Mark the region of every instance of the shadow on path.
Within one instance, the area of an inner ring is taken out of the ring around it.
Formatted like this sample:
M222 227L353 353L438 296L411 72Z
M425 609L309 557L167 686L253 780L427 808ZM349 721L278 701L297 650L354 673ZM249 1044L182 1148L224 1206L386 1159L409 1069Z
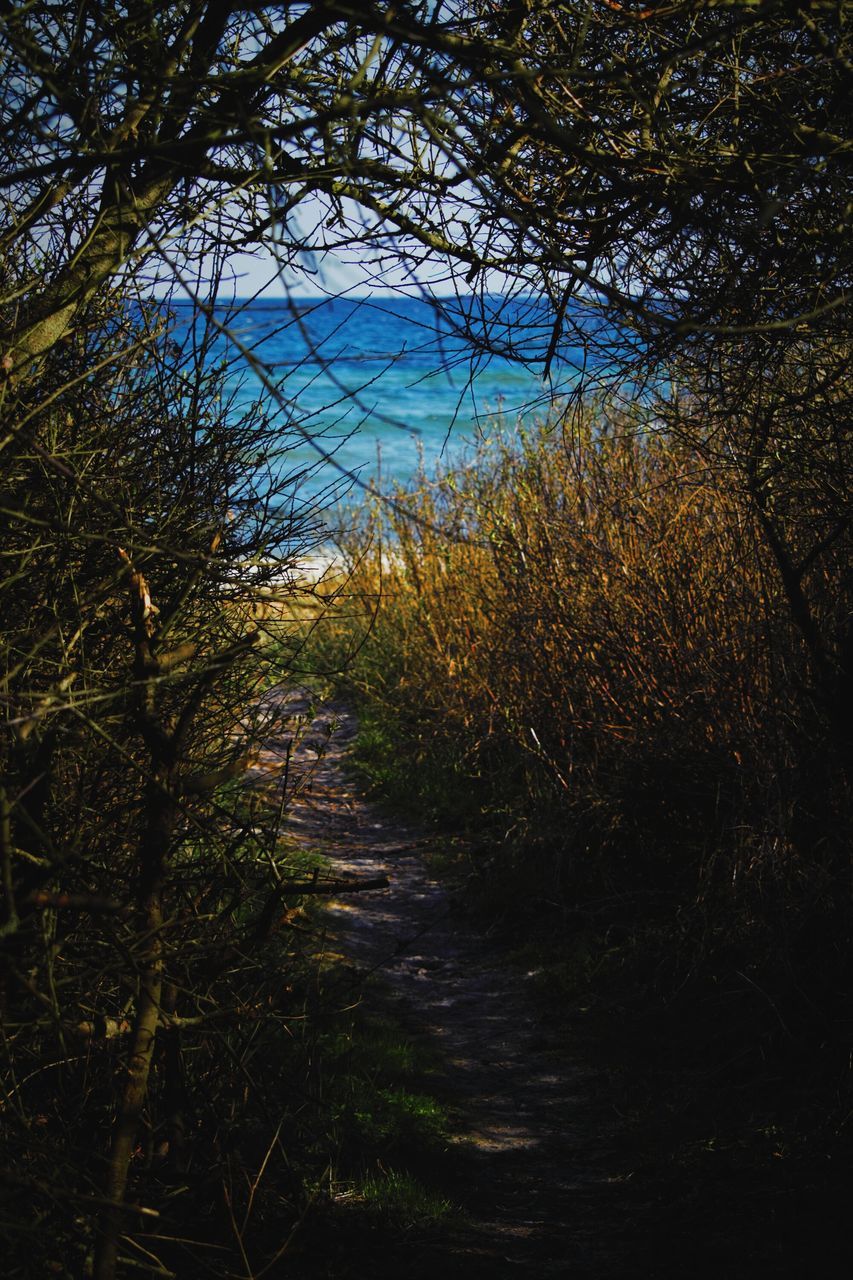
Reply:
M625 1259L616 1241L622 1186L614 1174L614 1112L607 1116L594 1096L595 1078L568 1030L548 1026L549 1017L528 976L511 968L495 947L454 911L445 889L430 872L423 855L434 839L386 814L364 799L346 761L358 728L351 709L337 701L316 708L310 691L291 688L268 695L287 725L258 762L258 771L276 772L297 737L288 766L288 787L295 795L288 808L288 835L328 857L335 875L369 878L387 874L390 888L329 903L328 914L337 946L365 975L364 1003L392 1003L395 1019L436 1046L445 1070L439 1086L459 1120L452 1150L457 1171L446 1193L464 1210L466 1225L447 1240L406 1259L408 1276L440 1270L445 1276L561 1276L601 1280L623 1273Z

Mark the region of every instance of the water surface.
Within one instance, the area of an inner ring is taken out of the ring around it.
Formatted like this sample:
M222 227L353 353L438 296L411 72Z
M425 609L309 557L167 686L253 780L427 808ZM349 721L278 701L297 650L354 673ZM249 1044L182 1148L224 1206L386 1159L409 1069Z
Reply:
M554 324L549 308L533 299L439 300L437 304L413 297L256 300L231 308L217 304L213 314L230 336L218 339L217 352L229 361L230 376L240 383L239 400L247 404L264 389L273 391L283 439L289 447L285 466L297 476L301 500L343 491L354 483L386 487L411 480L422 464L429 473L438 461L453 461L501 414L512 422L543 415L553 390L572 385L574 361L581 362L580 352L562 349L544 377ZM189 327L191 310L177 306L176 328ZM472 343L461 330L467 328L481 341ZM483 350L484 333L489 332L489 350Z

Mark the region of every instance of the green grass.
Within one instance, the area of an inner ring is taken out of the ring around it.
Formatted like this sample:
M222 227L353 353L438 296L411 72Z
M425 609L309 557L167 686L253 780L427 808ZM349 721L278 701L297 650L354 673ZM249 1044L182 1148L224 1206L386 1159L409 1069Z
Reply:
M322 1016L304 1020L305 1039L299 1051L310 1064L313 1101L312 1125L316 1136L315 1166L326 1165L332 1183L353 1184L377 1173L397 1172L442 1177L441 1167L452 1137L453 1116L440 1095L444 1080L441 1061L430 1047L382 1007L385 996L379 983L373 981L365 997L374 1007L365 1009L353 987L353 973L346 961L325 951L321 984L310 997L318 1006Z
M352 762L372 791L393 807L440 827L454 829L466 828L482 821L481 788L477 777L459 756L454 740L443 738L424 722L419 727L399 722L389 707L376 707L353 691L359 714L359 733L352 756Z
M361 1088L353 1106L346 1111L345 1120L350 1125L362 1151L431 1150L446 1143L448 1134L446 1113L437 1101L425 1094L409 1092L406 1088L382 1088L368 1085Z
M312 1126L317 1136L313 1168L327 1167L322 1180L315 1182L315 1204L301 1235L301 1251L311 1276L361 1276L364 1258L375 1262L371 1244L381 1237L387 1246L414 1233L432 1234L452 1229L460 1216L446 1192L455 1172L451 1151L453 1116L439 1095L443 1077L441 1060L427 1043L412 1034L386 1007L381 984L372 983L365 996L371 1008L360 1005L332 1017L311 1045L316 1097ZM341 963L325 973L323 999L327 1006L337 990L341 1008L352 1001L351 971Z
M343 1178L363 1175L392 1160L402 1167L426 1166L440 1161L449 1141L451 1121L448 1111L431 1090L437 1063L424 1047L409 1036L404 1027L386 1015L368 1015L357 1011L348 1027L333 1032L321 1046L325 1077L326 1109L335 1142L334 1163Z
M409 1174L393 1171L386 1174L367 1177L355 1189L356 1196L368 1210L377 1214L387 1223L398 1230L422 1229L445 1225L455 1217L457 1212L449 1200L424 1186Z

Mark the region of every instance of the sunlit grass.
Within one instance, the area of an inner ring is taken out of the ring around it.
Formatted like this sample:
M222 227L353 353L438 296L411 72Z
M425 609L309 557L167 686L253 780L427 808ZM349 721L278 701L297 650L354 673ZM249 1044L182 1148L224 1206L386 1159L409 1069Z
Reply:
M454 1209L451 1201L424 1186L409 1174L393 1171L386 1174L367 1177L353 1188L357 1199L369 1210L376 1212L390 1226L405 1230L441 1226L454 1216Z
M513 901L526 877L534 876L544 896L661 890L696 903L720 893L744 900L773 882L799 893L809 881L804 866L820 842L807 828L822 821L809 754L801 749L816 725L804 654L776 575L730 474L719 472L636 410L597 405L526 430L499 423L468 461L395 493L395 507L368 506L353 515L345 545L352 577L311 632L310 661L325 672L341 671L360 699L363 729L355 758L366 775L394 802L438 822L478 833L488 842L488 884ZM493 869L496 851L513 848L512 865Z

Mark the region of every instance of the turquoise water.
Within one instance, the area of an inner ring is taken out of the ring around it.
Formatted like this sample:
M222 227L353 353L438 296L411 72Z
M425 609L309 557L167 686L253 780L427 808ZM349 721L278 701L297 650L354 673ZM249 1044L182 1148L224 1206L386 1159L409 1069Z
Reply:
M233 378L241 382L240 399L248 402L264 388L271 392L288 450L286 466L298 471L301 497L338 496L354 485L386 487L412 479L422 462L428 473L440 459L448 462L465 450L499 411L512 420L542 414L552 391L571 384L573 352L562 351L552 365L548 381L543 377L553 324L549 310L532 300L507 302L499 298L428 303L420 299L395 297L370 299L298 299L250 302L230 310L216 306L215 317L233 336L218 340L219 353L227 356ZM488 327L492 351L478 354L459 331L466 324L481 336ZM508 346L515 346L521 359L507 358Z

